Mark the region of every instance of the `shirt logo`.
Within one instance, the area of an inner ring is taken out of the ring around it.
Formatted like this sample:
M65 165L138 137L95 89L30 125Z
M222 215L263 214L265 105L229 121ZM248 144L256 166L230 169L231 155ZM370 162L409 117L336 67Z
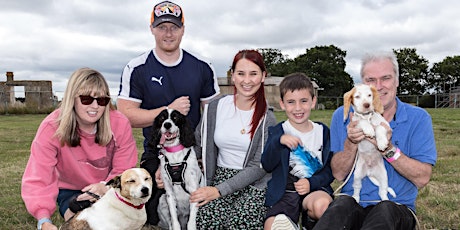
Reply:
M163 77L162 75L159 79L153 76L152 79L151 77L152 82L157 82L161 85L162 85L162 81Z

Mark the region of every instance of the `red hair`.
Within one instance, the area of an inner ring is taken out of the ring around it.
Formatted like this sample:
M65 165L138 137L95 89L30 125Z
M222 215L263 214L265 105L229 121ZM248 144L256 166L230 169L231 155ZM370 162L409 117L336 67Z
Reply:
M254 111L250 125L251 128L249 132L250 134L250 138L252 139L254 135L256 129L260 121L264 115L267 108L267 104L264 91L264 83L262 81L261 85L257 92L253 96L253 102L251 103L255 105ZM254 50L240 50L235 56L231 68L232 72L235 70L236 64L240 59L246 59L252 62L257 65L261 69L262 73L267 71L264 62L263 57L258 51ZM234 97L236 97L236 86L234 86ZM235 108L236 106L236 98L234 98Z

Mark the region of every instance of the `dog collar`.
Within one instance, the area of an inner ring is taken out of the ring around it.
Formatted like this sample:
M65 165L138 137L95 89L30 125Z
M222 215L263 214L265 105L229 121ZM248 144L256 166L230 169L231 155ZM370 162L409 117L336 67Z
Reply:
M119 195L117 194L119 193L115 192L116 197L121 201L129 206L130 206L137 209L141 209L143 208L145 204L135 205L132 204L125 200Z
M184 149L185 147L181 144L178 145L170 147L164 147L164 149L168 152L172 153L180 151Z
M372 116L374 112L372 111L371 111L367 113L360 113L356 112L353 114L355 114L361 118L361 119L366 120L370 120L370 119Z

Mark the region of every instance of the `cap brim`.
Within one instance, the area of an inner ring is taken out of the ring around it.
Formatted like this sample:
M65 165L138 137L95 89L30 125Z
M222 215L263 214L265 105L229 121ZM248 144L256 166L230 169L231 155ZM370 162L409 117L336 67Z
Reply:
M178 26L178 27L182 27L183 25L183 24L178 18L174 17L172 17L164 16L160 18L156 18L152 24L152 27L156 27L161 24L167 22L172 23Z

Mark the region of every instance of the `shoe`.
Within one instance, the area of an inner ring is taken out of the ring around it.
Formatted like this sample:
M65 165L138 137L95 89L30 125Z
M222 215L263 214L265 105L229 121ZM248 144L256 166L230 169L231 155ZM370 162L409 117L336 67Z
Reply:
M294 224L290 218L283 214L277 214L275 218L273 223L271 227L272 230L297 230L299 229L297 225L295 223Z
M305 230L312 230L314 226L315 226L317 221L312 219L308 216L306 211L303 211L302 214L302 221L301 219L302 229Z

